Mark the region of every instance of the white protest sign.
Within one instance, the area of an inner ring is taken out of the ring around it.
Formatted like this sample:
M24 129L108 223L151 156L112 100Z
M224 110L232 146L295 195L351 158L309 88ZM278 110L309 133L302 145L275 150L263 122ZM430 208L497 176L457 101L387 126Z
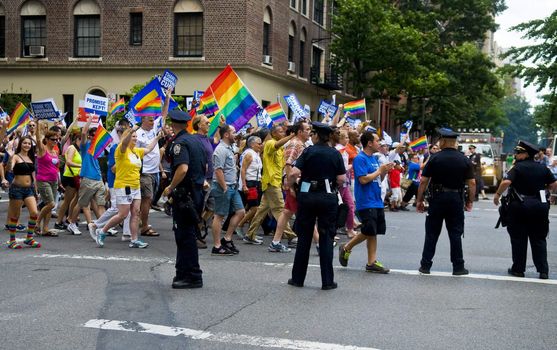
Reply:
M89 94L85 94L85 102L84 107L87 113L93 113L97 114L101 116L108 116L108 98Z
M86 108L87 103L83 100L80 100L78 109L77 118L78 124L77 122L78 127L84 127L86 124L88 120L90 115L93 115L93 120L92 118L91 126L95 127L98 126L100 116L93 110Z
M300 119L302 118L306 118L306 112L303 107L302 107L295 94L292 93L292 94L284 96L284 98L290 108L292 112L292 124L296 122Z

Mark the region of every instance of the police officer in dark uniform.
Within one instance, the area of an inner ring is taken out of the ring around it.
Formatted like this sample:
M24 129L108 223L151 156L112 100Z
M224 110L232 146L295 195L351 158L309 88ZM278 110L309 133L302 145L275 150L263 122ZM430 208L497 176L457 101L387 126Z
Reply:
M425 240L419 272L429 275L437 243L444 220L449 236L451 261L453 265L453 275L467 275L468 271L464 266L461 237L464 232L464 210L471 211L475 193L475 182L472 161L457 150L457 138L459 134L447 128L436 129L441 137L439 141L441 151L432 155L423 170L417 197L417 212L425 212L424 197L427 188L429 192L429 206L425 226ZM464 195L466 182L468 193L466 199Z
M319 237L322 290L329 290L337 287L334 277L332 261L333 257L333 239L335 232L338 203L337 190L338 184L343 182L346 172L341 154L327 143L333 131L328 125L313 121L312 141L313 145L305 150L296 161L289 177L291 188L298 187L295 193L298 203L298 209L295 228L298 237L298 241L292 273L292 278L288 280L288 284L298 287L302 287L306 276L314 228L317 219ZM298 185L294 185L299 177Z
M170 161L172 179L170 185L164 189L164 196L171 196L173 201L173 227L177 247L176 268L176 275L171 286L176 289L195 288L203 287L202 272L199 265L198 252L196 241L196 234L199 229L200 215L203 208L203 188L207 166L205 150L199 140L186 131L186 124L191 118L188 113L178 110L173 110L168 113L172 123L172 127L176 135L166 151L166 155Z
M549 203L547 199L546 188L553 190L557 189L557 182L547 167L534 161L534 157L537 153L538 147L527 142L521 140L514 149L515 155L515 164L508 172L498 188L494 198L495 205L499 205L501 195L508 189L507 229L511 242L513 266L507 270L509 274L518 277L523 277L526 266L528 239L530 243L534 263L541 279L548 279L549 266L548 268L546 239L549 229Z

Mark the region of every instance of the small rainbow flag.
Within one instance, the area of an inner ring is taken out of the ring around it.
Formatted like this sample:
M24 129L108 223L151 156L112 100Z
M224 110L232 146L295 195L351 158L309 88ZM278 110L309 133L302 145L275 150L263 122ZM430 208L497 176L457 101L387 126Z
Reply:
M26 125L31 119L31 114L23 104L20 101L16 106L11 115L9 124L7 130L7 134L9 134L16 130L19 126Z
M96 160L112 141L112 138L105 128L99 125L88 149L88 154L92 155Z
M117 113L124 112L125 110L125 102L124 98L120 98L117 102L114 103L110 111L110 114L113 115Z
M279 103L275 103L270 105L265 108L266 111L269 115L273 122L274 123L279 123L287 120L287 118L280 104Z
M411 142L410 142L409 146L413 151L417 151L422 149L427 148L427 138L425 135L421 137Z
M199 106L197 110L197 114L201 114L208 115L213 114L217 111L219 110L216 100L214 96L210 87L204 92L204 93L201 97L199 102Z
M349 112L353 115L362 114L366 113L366 108L365 99L360 99L362 100L357 100L349 102L345 104L344 105L344 110L345 112Z
M143 104L141 109L137 110L135 114L136 117L156 116L160 116L162 113L162 102L160 97L158 97L153 100L145 104Z

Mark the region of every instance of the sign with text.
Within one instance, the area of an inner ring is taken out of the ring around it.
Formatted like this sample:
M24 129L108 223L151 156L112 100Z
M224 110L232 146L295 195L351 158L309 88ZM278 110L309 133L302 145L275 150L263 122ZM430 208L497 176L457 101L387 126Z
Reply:
M77 118L78 124L77 122L78 127L84 127L87 122L88 122L90 114L94 116L91 122L91 126L93 127L97 127L99 122L100 115L98 114L93 110L86 108L87 103L84 100L80 100L79 103Z
M324 115L328 113L331 118L333 117L338 109L338 107L333 104L331 104L324 100L322 100L319 106L318 111L320 114Z
M50 119L57 119L59 116L59 112L57 111L53 102L49 100L41 101L31 102L31 107L33 114L34 118L39 120Z
M292 112L292 119L291 123L293 124L297 122L299 119L308 118L309 116L301 105L297 98L295 94L291 93L293 94L287 95L285 95L284 98Z
M108 116L108 98L89 94L85 94L85 103L84 107L87 113L92 113L97 114L101 116Z
M174 90L176 86L178 78L177 77L174 73L167 69L165 71L160 79L160 83L163 89L170 89Z
M258 127L268 127L272 122L272 120L268 113L265 109L262 108L261 107L256 115L256 119Z

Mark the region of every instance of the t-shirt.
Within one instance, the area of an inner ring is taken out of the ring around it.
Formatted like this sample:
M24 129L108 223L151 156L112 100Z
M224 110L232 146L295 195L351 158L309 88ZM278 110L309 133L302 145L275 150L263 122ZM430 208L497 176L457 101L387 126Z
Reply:
M221 141L213 153L212 160L214 171L220 168L223 172L224 180L227 185L233 185L237 183L237 175L238 175L235 157L234 152L232 146L227 144L223 141ZM217 175L213 174L213 181L217 182L216 181L216 176Z
M195 136L201 143L202 144L206 154L207 169L206 176L207 180L211 180L213 177L213 168L212 157L214 149L213 144L210 138L206 135L199 134L195 134Z
M408 178L411 179L415 182L419 182L419 178L420 166L418 163L410 162L408 165Z
M289 165L294 166L296 160L300 156L303 151L305 147L303 142L296 138L293 138L285 145L284 150L285 160L285 164Z
M87 178L93 180L99 181L102 179L101 172L98 160L88 153L89 148L92 141L88 141L80 144L80 152L82 159L82 166L80 172L80 177Z
M379 168L379 164L373 155L368 155L362 151L354 158L353 167L355 178L354 185L354 189L356 206L356 210L360 210L372 208L384 208L383 201L381 198L381 177L379 176L372 181L366 184L361 184L359 180L360 176L365 176L378 170Z
M263 165L262 186L262 190L265 191L269 185L270 186L281 188L282 176L285 163L284 155L284 151L283 147L276 149L275 146L278 141L271 139L265 142L263 153Z
M140 189L140 172L142 164L142 160L145 154L145 149L141 148L135 148L132 150L128 147L125 152L121 152L121 144L119 144L115 151L116 174L114 184L114 188L124 188L128 186L132 189Z
M394 168L390 170L389 175L390 184L391 188L398 188L400 187L401 177L401 170Z
M160 172L159 166L161 161L160 156L160 152L158 142L153 150L153 151L146 154L143 160L143 174L156 174ZM156 136L156 132L155 128L148 131L141 128L136 131L137 138L136 145L139 148L147 148L148 146Z

